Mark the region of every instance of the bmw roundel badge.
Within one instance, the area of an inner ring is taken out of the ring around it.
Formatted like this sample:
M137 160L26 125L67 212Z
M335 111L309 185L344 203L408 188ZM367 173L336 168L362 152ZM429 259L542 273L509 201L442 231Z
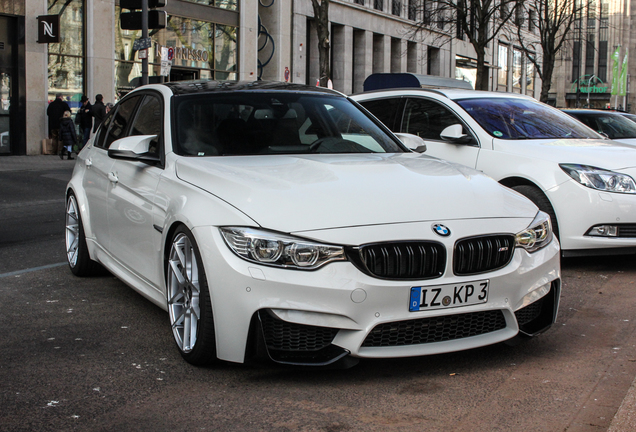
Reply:
M445 225L439 224L434 224L432 227L433 231L437 234L441 236L446 237L450 235L450 230Z

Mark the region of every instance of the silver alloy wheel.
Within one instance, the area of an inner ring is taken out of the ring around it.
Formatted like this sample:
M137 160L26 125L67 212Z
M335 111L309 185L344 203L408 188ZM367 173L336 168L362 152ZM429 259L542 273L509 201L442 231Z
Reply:
M68 199L66 213L66 222L65 220L66 227L65 234L67 258L69 264L73 269L77 264L79 249L79 242L80 238L78 208L75 196L71 194Z
M171 324L174 336L178 346L182 352L187 353L193 349L197 341L198 323L201 317L200 304L200 289L198 265L194 249L191 241L187 235L179 232L173 240L169 256L167 288L168 292L168 306Z

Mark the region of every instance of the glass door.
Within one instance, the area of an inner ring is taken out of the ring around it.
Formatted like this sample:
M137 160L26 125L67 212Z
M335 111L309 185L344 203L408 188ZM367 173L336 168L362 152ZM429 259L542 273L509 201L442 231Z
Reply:
M9 130L10 128L10 99L11 77L9 73L0 72L0 154L10 153L11 151Z

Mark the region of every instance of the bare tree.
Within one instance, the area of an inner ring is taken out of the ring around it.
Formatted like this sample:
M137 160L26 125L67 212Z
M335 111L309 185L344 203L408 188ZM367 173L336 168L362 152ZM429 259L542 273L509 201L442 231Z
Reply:
M527 57L533 64L542 81L540 101L547 102L556 60L559 51L572 35L573 25L576 19L580 19L583 7L583 1L577 0L527 0L522 4L529 23L529 29L536 29L541 47L541 53L535 53L531 46L531 42L520 26L517 29L517 37L520 44Z
M330 52L329 29L329 6L330 0L312 0L315 21L318 40L320 86L327 87L330 76Z
M421 17L415 26L415 31L427 31L432 28L436 30L441 29L450 37L461 39L467 38L468 42L472 45L475 51L477 66L475 88L479 90L489 90L489 74L485 59L487 45L499 35L503 27L507 25L515 12L515 6L519 0L439 0L435 2L424 0L422 4L422 13L418 15Z

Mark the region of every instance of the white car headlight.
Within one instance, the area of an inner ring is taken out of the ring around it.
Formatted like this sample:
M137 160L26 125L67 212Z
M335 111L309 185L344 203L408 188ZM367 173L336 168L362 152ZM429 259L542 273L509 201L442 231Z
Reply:
M546 246L551 242L553 235L549 214L539 211L530 225L524 230L516 234L516 246L524 248L529 252L533 252Z
M234 227L221 227L220 231L226 243L233 252L243 259L256 263L294 269L314 270L332 261L342 261L346 259L343 247L318 243L273 232L250 228Z
M627 175L606 170L590 166L573 164L560 164L560 166L568 175L581 184L590 188L602 191L620 193L636 194L636 184L633 178Z

